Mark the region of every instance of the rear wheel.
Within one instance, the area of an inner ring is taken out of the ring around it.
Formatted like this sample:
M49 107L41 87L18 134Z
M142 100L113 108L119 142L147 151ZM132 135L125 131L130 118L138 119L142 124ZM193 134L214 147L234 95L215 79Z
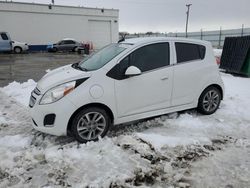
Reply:
M197 108L200 113L207 115L213 114L219 107L222 97L221 93L218 88L217 88L213 86L206 88L202 93L199 99L198 106L198 108Z
M77 52L78 51L78 47L77 46L72 49L73 52Z
M72 133L76 140L82 143L85 143L89 141L97 141L99 137L104 137L108 131L111 124L111 122L110 118L106 112L106 111L100 108L92 107L83 110L78 113L73 120L72 125Z

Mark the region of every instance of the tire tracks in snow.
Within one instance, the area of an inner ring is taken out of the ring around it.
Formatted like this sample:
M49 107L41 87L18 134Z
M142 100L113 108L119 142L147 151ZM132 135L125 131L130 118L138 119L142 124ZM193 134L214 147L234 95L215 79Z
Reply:
M151 169L147 171L143 171L142 169L136 169L134 172L134 176L125 180L125 183L116 182L112 182L109 187L115 188L119 187L123 188L128 187L164 187L169 186L186 188L191 187L193 182L191 176L191 170L193 163L212 156L215 151L222 150L230 144L237 141L231 137L225 137L212 139L212 145L190 145L186 146L166 147L161 151L157 151L151 144L144 140L135 136L131 137L133 138L127 136L118 142L117 145L126 151L132 153L136 154L140 156L142 160L148 160L151 165L150 167Z

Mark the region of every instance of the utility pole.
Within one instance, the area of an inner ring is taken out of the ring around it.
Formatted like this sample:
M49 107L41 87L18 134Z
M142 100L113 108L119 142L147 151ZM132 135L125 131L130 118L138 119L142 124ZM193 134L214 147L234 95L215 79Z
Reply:
M188 9L186 13L187 14L186 23L186 39L188 36L187 32L188 30L188 26L189 16L190 6L193 4L186 4L187 9Z
M244 24L242 24L241 35L242 37L244 34Z

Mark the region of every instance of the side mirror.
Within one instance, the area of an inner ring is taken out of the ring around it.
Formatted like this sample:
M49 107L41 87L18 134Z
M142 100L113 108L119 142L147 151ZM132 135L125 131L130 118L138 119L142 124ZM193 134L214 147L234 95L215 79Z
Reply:
M129 66L131 67L128 67L125 73L126 76L133 76L140 75L141 74L141 70L138 68L134 66Z

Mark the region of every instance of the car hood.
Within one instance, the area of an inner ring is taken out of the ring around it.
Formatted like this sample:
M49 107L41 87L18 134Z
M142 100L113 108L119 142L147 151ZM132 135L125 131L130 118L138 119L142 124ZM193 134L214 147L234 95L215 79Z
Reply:
M16 41L15 40L13 44L16 45L25 45L27 43L23 42Z
M83 78L86 78L91 76L91 74L92 73L79 70L73 68L72 65L67 65L53 70L44 75L42 79L38 81L37 86L37 87L41 92L42 94L46 92L48 90L58 85L68 82Z

